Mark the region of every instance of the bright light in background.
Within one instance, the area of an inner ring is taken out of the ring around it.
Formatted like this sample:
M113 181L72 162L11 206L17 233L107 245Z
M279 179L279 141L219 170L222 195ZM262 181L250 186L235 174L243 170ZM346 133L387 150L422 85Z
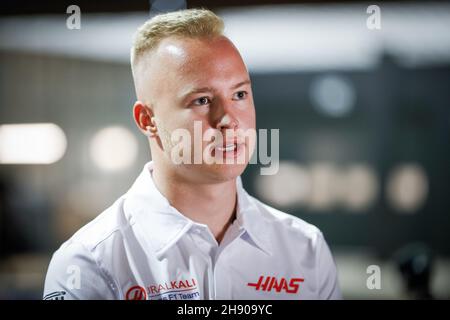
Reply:
M365 165L360 164L350 166L343 176L345 177L341 185L341 192L340 197L344 204L352 211L360 212L369 208L375 201L379 191L379 182L376 174L371 168Z
M324 163L316 163L311 166L310 172L311 174L313 187L310 202L310 208L317 210L323 210L330 209L335 203L336 199L336 195L340 186L341 181L340 176L338 171L332 164Z
M375 32L366 28L366 5L332 4L325 6L301 5L266 6L222 10L226 27L225 32L240 50L251 71L264 72L277 72L284 71L291 72L308 70L367 69L377 67L382 51L395 55L402 64L412 66L450 60L450 35L447 31L450 25L450 5L441 3L416 4L412 3L388 4L382 3L382 28Z
M449 63L450 56L450 5L442 2L427 4L406 3L396 4L383 4L382 15L382 28L374 32L366 27L367 5L355 4L330 4L326 6L301 5L259 6L232 8L223 8L217 12L225 21L225 32L239 49L251 72L292 72L310 70L364 70L377 67L382 51L394 55L400 63L410 66ZM93 14L83 13L82 28L76 32L65 28L60 15L10 17L0 18L0 49L65 55L90 59L113 61L129 64L129 55L132 37L137 28L150 17L147 13Z
M310 94L314 107L321 113L328 116L337 117L341 117L349 114L353 109L356 98L356 94L351 82L339 76L329 75L322 76L314 80L311 87Z
M126 128L118 126L110 126L102 129L96 133L91 142L90 149L90 154L95 164L101 169L105 171L118 171L126 168L132 165L135 160L136 160L138 151L138 144L134 135Z
M387 198L389 202L397 211L405 213L413 213L419 209L425 202L428 194L428 180L427 175L423 167L418 164L403 164L394 169L389 175L387 185Z
M258 175L255 184L256 191L267 200L278 205L287 207L302 204L308 200L311 187L310 177L306 169L296 163L287 161L281 161L279 165L279 172L275 175Z
M284 207L297 207L301 206L310 208L314 211L321 211L328 210L342 206L346 209L353 212L363 212L372 206L379 192L379 181L377 175L370 166L362 164L354 164L349 166L348 169L342 169L331 163L321 162L313 163L307 167L301 165L290 161L281 161L279 171L276 175L268 176L257 176L255 182L255 188L258 195L274 204Z
M32 124L10 124L0 125L0 164L51 164L56 162L62 158L65 153L67 145L66 137L63 131L58 125L51 123L36 123Z
M278 174L270 176L256 176L255 185L257 193L263 198L279 206L290 207L304 206L316 211L323 211L333 209L341 206L349 211L363 213L373 205L379 195L380 187L379 179L376 173L370 166L363 164L354 164L345 169L340 168L332 163L320 162L313 163L307 167L302 166L294 162L282 161ZM389 175L386 188L388 201L398 212L413 213L424 204L428 195L428 181L427 174L419 164L404 164L394 169Z

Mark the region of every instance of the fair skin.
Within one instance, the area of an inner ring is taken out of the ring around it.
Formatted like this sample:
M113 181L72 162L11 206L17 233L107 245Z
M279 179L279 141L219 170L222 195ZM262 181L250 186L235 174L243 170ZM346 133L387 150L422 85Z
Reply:
M177 128L187 129L194 136L194 121L201 121L202 132L211 129L219 131L225 136L225 131L234 132L240 130L255 129L255 112L249 74L239 53L229 39L221 35L220 37L200 39L170 37L161 41L157 48L144 54L135 69L135 79L138 101L134 104L133 111L134 119L141 132L148 136L154 166L153 179L157 188L169 201L173 207L192 220L207 225L219 243L235 217L236 205L236 178L244 171L254 147L251 142L243 141L237 134L223 144L238 140L243 143L236 148L245 154L246 163L220 164L174 164L171 157L171 151L174 146L170 134ZM232 157L235 151L220 153L221 157ZM202 152L206 147L207 141L202 143Z

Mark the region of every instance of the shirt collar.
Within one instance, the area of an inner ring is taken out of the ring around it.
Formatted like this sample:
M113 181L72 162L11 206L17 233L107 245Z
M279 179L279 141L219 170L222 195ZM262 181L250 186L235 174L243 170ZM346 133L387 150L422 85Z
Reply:
M169 202L160 192L156 187L152 179L153 161L146 163L143 170L125 196L124 209L126 214L136 221L138 226L142 232L147 245L151 247L156 253L159 258L161 256L173 245L194 225L206 226L195 222L185 216L175 208L171 206ZM243 187L241 177L238 177L236 182L238 199L236 218L239 228L242 228L249 236L249 241L267 254L271 254L268 227L268 222L259 210L255 203L253 198L249 196Z

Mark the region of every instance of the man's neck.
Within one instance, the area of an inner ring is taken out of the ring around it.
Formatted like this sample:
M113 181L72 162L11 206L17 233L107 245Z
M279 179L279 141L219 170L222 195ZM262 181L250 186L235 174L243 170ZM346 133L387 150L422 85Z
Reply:
M168 200L170 204L184 215L193 221L207 225L213 234L219 244L220 243L226 231L235 218L236 206L237 200L236 179L220 183L202 184L194 183L181 179L177 179L177 175L166 172L163 168L153 166L153 179L156 187Z

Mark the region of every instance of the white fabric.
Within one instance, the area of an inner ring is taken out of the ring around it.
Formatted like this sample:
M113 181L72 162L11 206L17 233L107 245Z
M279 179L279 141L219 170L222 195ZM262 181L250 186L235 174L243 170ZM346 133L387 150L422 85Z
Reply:
M252 197L243 189L241 179L237 178L238 202L236 219L226 232L224 238L219 245L206 225L194 222L177 211L157 189L152 180L152 162L149 162L128 192L122 196L110 207L76 233L54 253L47 272L44 291L44 299L243 299L340 299L341 295L337 279L336 267L328 246L320 230L298 218L270 207Z

